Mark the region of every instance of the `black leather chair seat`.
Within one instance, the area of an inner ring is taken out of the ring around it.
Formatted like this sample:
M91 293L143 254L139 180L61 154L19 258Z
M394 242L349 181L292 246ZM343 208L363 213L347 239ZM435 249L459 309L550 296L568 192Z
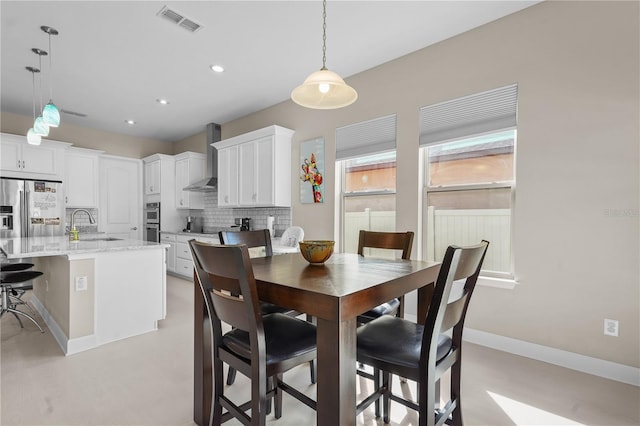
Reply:
M279 313L275 313L262 317L266 346L266 364L277 363L316 350L316 327L311 323ZM222 336L222 344L239 356L246 359L250 359L251 353L249 333L239 329L235 329Z
M1 284L15 284L30 281L44 274L39 271L25 271L23 272L16 272L7 274L2 277Z
M263 316L275 313L280 313L291 316L291 315L296 313L296 311L291 309L280 306L266 302L260 302L261 312Z
M419 366L424 326L394 316L386 315L372 321L362 326L357 329L357 357L359 361L367 364L369 360L375 360L384 363L417 369ZM437 350L437 362L442 359L452 350L452 339L445 335L440 335Z
M29 269L35 265L31 263L21 262L17 262L19 263L10 263L2 264L0 267L0 271L3 272L8 272L23 271L27 269Z
M400 306L400 300L396 298L390 301L377 306L374 308L358 316L358 323L366 323L378 318L384 315L391 315L395 316Z

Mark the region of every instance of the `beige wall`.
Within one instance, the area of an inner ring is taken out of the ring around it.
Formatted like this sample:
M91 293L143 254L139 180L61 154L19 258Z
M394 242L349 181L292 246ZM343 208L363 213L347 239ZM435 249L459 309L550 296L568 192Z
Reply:
M206 131L205 131L173 143L173 155L188 151L200 153L206 153L205 147L206 143Z
M113 155L136 158L143 158L154 153L173 154L173 143L113 133L82 127L65 123L59 127L51 129L48 139L71 143L76 147L103 150L108 154ZM32 117L9 113L2 112L0 119L0 131L4 133L26 135L26 131L32 124Z
M518 82L519 90L516 203L514 220L516 288L512 290L479 287L469 310L468 327L640 368L639 261L639 73L639 6L637 2L546 2L347 79L360 96L356 104L337 111L309 111L288 101L222 126L223 139L273 124L295 129L291 175L296 176L300 142L323 135L326 141L325 204L319 205L302 204L293 196L293 224L302 226L309 239L331 238L334 234L334 201L335 127L397 112L397 230L418 230L420 225L420 195L418 143L418 107ZM620 320L620 337L603 335L603 318ZM292 181L293 195L300 190L295 177Z

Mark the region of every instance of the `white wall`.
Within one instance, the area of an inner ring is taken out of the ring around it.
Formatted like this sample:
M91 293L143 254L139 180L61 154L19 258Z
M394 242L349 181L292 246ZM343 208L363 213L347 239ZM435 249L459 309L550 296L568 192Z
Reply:
M308 239L332 238L334 231L334 197L335 127L394 113L397 113L397 230L418 230L420 222L418 145L418 107L514 83L519 87L516 208L514 218L516 274L520 284L511 290L482 287L477 290L470 308L467 326L475 329L640 368L639 215L639 90L639 6L637 2L552 2L548 1L347 79L360 95L355 105L336 111L307 110L288 101L222 126L223 139L273 124L295 129L293 153L292 176L296 176L300 142L323 135L326 143L325 201L323 205L300 204L294 195L293 224L302 226ZM620 336L616 338L603 335L603 318L620 320ZM298 180L292 180L293 195L299 192Z

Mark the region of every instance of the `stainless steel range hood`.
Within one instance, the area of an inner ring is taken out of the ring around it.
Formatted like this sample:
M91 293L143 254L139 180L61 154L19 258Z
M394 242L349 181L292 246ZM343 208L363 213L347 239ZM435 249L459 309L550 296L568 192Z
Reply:
M183 189L184 191L201 192L213 191L217 188L218 167L217 160L218 156L217 151L211 144L221 140L221 125L214 123L208 123L206 129L206 156L207 160L206 165L206 178L191 184Z

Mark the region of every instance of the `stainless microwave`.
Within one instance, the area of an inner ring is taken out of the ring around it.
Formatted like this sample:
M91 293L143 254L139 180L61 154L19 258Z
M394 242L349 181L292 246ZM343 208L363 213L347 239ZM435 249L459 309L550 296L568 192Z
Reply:
M147 203L144 212L144 216L145 224L160 224L160 203Z

